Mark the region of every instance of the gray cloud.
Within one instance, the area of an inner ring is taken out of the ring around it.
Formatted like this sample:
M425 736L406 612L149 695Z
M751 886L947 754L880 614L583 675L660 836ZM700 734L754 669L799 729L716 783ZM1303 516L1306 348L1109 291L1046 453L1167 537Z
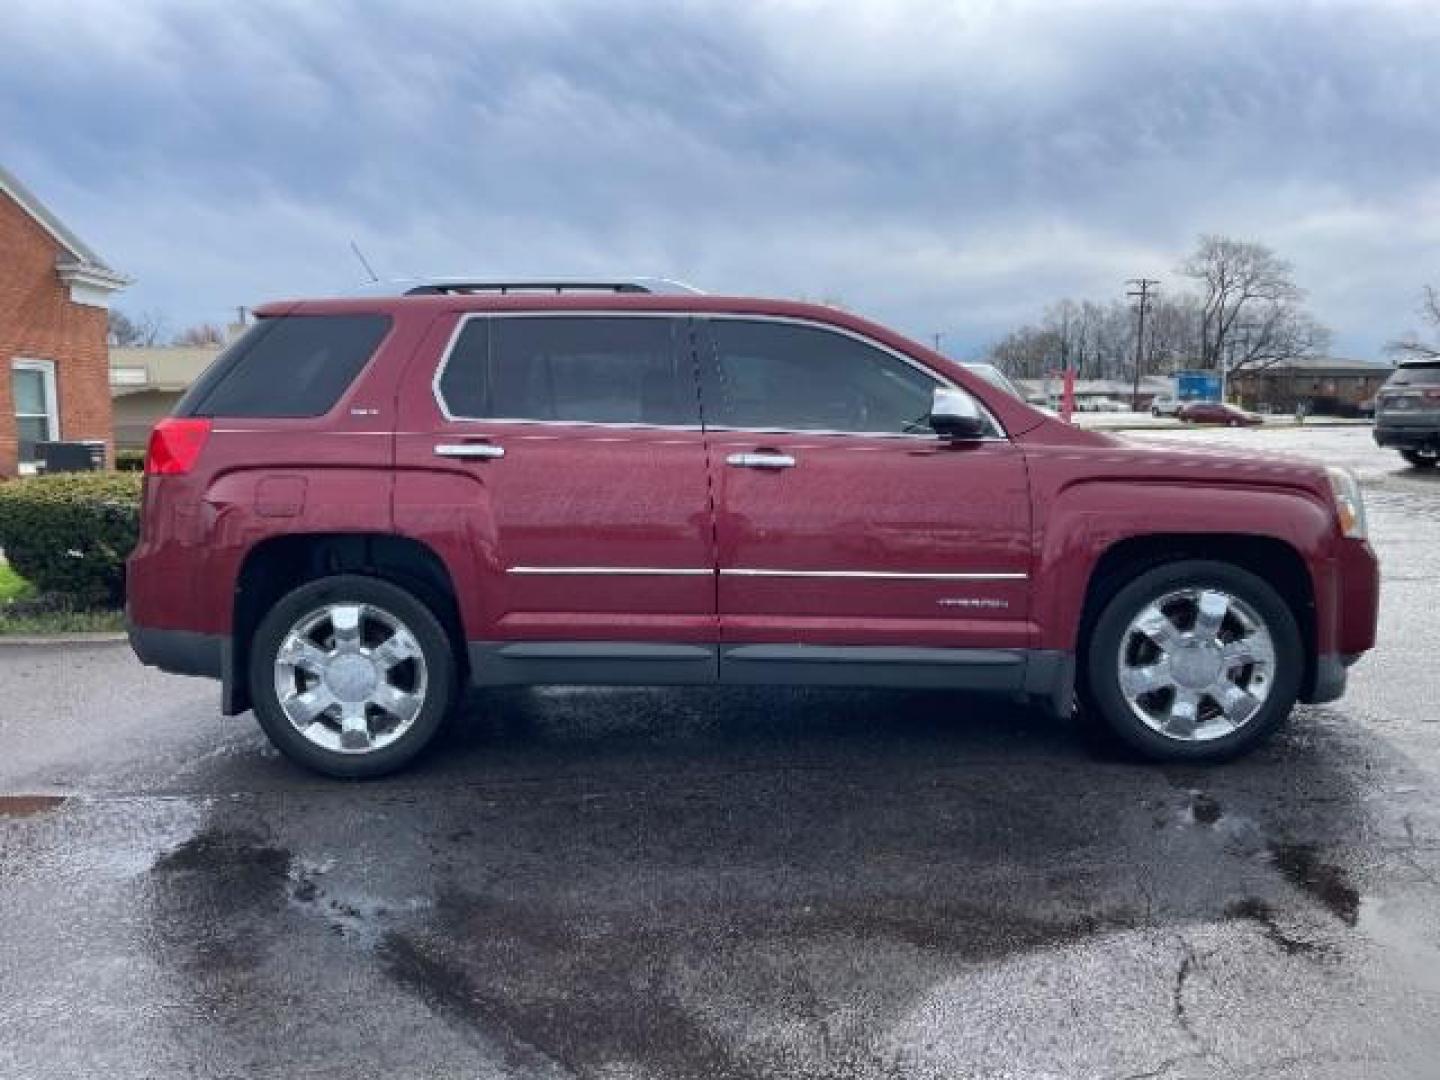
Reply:
M357 276L347 245L353 236L385 273L586 271L670 273L716 290L834 297L919 335L942 329L957 347L972 348L1062 294L1112 296L1136 273L1165 278L1200 230L1266 240L1290 258L1341 349L1365 356L1410 323L1419 283L1440 278L1440 127L1439 10L1428 4L1250 3L779 3L367 4L10 4L5 23L14 59L0 71L0 156L103 252L139 279L123 303L167 312L173 324L223 319L236 303L347 288Z

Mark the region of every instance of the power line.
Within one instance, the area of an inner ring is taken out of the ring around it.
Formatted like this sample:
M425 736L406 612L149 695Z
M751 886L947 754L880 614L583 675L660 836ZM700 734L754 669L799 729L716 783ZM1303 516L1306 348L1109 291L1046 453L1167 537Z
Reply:
M1132 409L1140 411L1140 384L1143 353L1142 353L1146 315L1152 286L1159 287L1159 280L1143 278L1128 279L1126 283L1138 287L1134 290L1128 291L1126 295L1138 299L1138 319L1132 400Z

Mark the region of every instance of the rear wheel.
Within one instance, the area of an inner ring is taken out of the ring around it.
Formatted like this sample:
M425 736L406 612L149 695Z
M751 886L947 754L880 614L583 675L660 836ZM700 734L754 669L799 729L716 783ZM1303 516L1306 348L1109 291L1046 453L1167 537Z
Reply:
M333 777L350 778L376 777L404 766L426 747L442 726L455 697L456 665L449 637L431 610L411 593L386 581L358 575L339 575L310 582L285 595L264 617L251 644L250 690L257 719L276 747L295 762Z
M1440 451L1428 450L1405 449L1400 451L1404 460L1414 467L1423 469L1434 468L1440 460Z
M1304 667L1304 650L1297 622L1283 598L1261 578L1230 564L1188 559L1154 568L1123 587L1108 601L1094 627L1087 647L1083 693L1088 709L1127 745L1156 760L1222 760L1251 749L1277 728L1289 714L1299 694Z

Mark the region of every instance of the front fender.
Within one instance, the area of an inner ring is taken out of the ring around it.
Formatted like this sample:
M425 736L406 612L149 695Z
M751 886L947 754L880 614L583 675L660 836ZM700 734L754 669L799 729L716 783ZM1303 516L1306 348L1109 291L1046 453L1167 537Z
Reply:
M1335 533L1333 513L1306 491L1279 487L1266 488L1238 487L1221 483L1102 481L1076 483L1055 496L1037 529L1032 612L1037 628L1037 648L1075 652L1087 591L1099 560L1115 545L1127 540L1160 536L1192 539L1203 556L1205 536L1254 537L1278 541L1291 547L1305 564L1317 605L1324 607L1324 594L1330 583ZM1323 649L1325 619L1316 619Z

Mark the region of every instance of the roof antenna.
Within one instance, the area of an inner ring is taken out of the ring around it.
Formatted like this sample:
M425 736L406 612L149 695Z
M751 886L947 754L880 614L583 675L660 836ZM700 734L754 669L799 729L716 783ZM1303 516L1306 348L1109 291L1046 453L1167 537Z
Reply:
M380 280L367 260L356 242L352 238L350 245L356 257L370 278L373 283L379 283Z

